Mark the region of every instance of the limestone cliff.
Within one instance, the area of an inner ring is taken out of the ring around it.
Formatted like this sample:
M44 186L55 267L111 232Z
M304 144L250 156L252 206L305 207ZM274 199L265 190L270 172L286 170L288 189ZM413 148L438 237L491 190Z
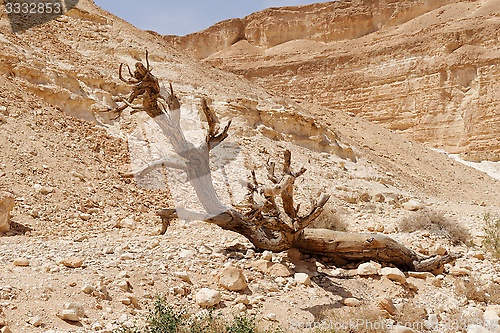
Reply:
M239 19L222 22L204 31L182 37L166 37L171 43L216 66L243 75L267 88L291 95L298 100L306 100L319 103L332 109L357 114L416 140L453 153L459 153L468 160L500 160L500 141L499 136L500 112L498 108L500 101L500 7L496 0L468 1L451 0L429 1L360 0L356 1L338 1L298 7L273 8Z

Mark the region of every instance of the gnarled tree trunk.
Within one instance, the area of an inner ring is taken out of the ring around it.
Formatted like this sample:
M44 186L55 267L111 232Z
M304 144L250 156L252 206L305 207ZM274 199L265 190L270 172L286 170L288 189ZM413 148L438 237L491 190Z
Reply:
M300 205L294 206L294 182L307 170L303 168L296 172L291 171L291 151L285 151L282 173L276 176L275 163L268 163L268 179L272 185L264 186L256 179L255 171L251 171L253 181L246 183L248 190L248 206L242 211L224 205L219 198L212 183L210 164L210 151L224 140L228 135L231 121L221 130L212 109L202 99L202 108L209 126L205 141L198 147L186 139L180 126L180 104L170 84L170 92L166 98L153 89L146 89L142 91L143 104L142 109L150 115L168 139L179 158L156 161L146 167L125 175L132 176L146 173L160 166L184 170L206 213L202 214L180 209L164 209L157 212L163 222L163 233L173 219L200 220L215 224L224 229L236 232L244 236L259 249L277 252L294 248L306 253L332 257L347 261L365 261L372 260L389 263L406 270L431 271L456 258L457 255L425 257L406 247L387 236L379 234L350 233L321 229L311 229L307 228L321 213L330 195L323 194L313 201L307 214L299 216ZM156 79L149 71L143 80ZM162 104L161 99L167 103L168 109ZM282 204L277 204L277 197ZM138 83L146 86L143 81Z

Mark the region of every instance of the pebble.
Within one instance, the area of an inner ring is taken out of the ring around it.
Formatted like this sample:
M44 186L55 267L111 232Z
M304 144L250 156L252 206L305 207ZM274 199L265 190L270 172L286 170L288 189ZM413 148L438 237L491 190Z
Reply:
M345 298L343 302L345 306L352 307L356 307L361 305L361 301L355 298Z
M471 275L471 271L465 268L452 266L449 270L449 274L455 276L469 276Z
M403 284L406 282L406 278L403 272L397 268L387 267L385 267L381 269L381 275L385 276L389 279L398 283Z
M264 260L268 261L272 261L272 252L270 251L264 251L261 256L261 259Z
M241 291L247 289L247 282L245 277L240 269L233 267L226 267L219 273L218 277L220 285L226 289L232 291Z
M211 307L216 305L220 303L221 301L221 295L219 291L207 288L201 288L196 294L195 298L198 305L202 307Z
M396 309L391 299L387 297L380 297L377 299L377 303L380 309L387 311L390 315L395 315L396 313Z
M308 274L304 273L295 273L294 278L295 281L300 284L308 286L311 285L311 280Z
M30 261L28 259L24 258L18 258L14 260L13 263L15 266L19 266L23 267L28 266L30 265Z
M293 275L294 273L286 266L282 264L277 263L273 265L268 269L268 273L272 276L277 277L288 277Z
M43 321L42 317L37 316L35 317L31 317L28 321L29 324L35 327L39 327L43 325Z
M65 259L60 262L66 267L71 268L78 268L82 267L83 263L83 259L80 258L75 256L71 256L71 257Z
M357 274L361 276L378 275L381 268L381 265L375 262L370 261L370 262L360 264L357 269Z

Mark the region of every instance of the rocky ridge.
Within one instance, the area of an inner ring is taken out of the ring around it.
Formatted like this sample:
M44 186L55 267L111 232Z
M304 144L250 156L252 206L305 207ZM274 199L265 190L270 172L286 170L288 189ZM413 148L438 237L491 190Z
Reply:
M267 88L298 100L320 104L332 110L356 114L419 142L457 154L469 161L500 160L500 144L497 133L500 116L498 112L499 38L499 10L495 0L475 1L336 1L297 7L272 8L246 17L222 22L200 32L181 37L164 37L173 45L212 65L241 75Z

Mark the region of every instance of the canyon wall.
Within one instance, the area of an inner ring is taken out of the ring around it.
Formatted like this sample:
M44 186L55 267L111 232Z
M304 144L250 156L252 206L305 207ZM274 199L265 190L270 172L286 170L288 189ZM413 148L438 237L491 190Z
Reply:
M377 1L340 1L297 7L272 8L246 17L222 22L204 31L182 37L164 37L172 44L195 57L218 67L241 75L281 94L286 94L299 101L304 100L320 104L328 108L362 116L415 140L452 153L459 153L467 160L500 160L499 126L500 122L500 7L495 0L471 1Z

